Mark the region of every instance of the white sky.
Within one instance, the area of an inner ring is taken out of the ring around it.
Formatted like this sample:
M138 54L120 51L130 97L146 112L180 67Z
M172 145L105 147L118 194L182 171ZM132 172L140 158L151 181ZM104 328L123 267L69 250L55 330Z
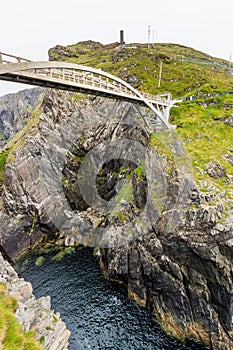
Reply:
M36 1L28 0L3 0L0 7L0 51L13 54L34 60L48 60L48 49L58 44L64 45L73 44L83 40L95 40L104 44L119 41L119 32L123 28L126 42L148 42L148 25L151 25L151 41L164 42L171 42L190 46L214 56L229 59L233 48L232 24L233 8L233 0L188 0L117 0L113 1L107 0L40 0ZM22 89L21 85L0 81L0 95ZM29 87L25 85L23 89Z

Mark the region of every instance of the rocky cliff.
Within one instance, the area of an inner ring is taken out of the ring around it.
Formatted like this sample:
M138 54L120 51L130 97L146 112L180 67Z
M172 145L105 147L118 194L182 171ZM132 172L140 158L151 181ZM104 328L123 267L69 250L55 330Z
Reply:
M151 232L127 247L102 251L102 265L107 277L121 282L126 286L129 296L143 306L147 307L160 321L166 331L181 339L192 337L210 345L214 349L232 349L232 233L229 227L218 227L211 219L211 211L199 208L192 226L188 223L174 232L165 233L163 224L156 225Z
M24 332L35 331L38 342L42 344L45 349L50 350L66 350L68 347L68 340L70 333L66 328L65 324L60 318L60 313L55 314L51 309L50 298L49 296L38 299L36 299L32 292L32 287L30 283L25 281L21 278L20 279L11 265L4 259L0 253L0 282L6 285L7 294L13 296L17 301L17 308L15 313L15 317L22 326ZM4 347L4 335L0 341L0 345Z
M15 94L10 94L0 97L0 148L1 150L13 136L27 124L28 119L32 112L36 107L39 103L39 99L43 92L43 89L39 88L33 89L26 89Z
M86 98L70 93L48 91L43 100L39 119L22 141L15 144L9 155L5 170L5 178L1 216L0 242L2 251L8 259L15 260L31 248L52 236L71 246L81 244L100 247L101 265L107 278L120 282L127 288L129 296L143 306L147 307L159 320L166 331L181 339L192 337L209 345L216 350L230 350L233 345L233 270L233 236L231 211L226 216L224 201L218 197L216 203L209 202L207 193L202 194L192 179L190 172L191 167L187 156L183 149L182 142L176 133L159 133L156 142L152 142L152 136L144 129L140 114L131 103L95 98Z

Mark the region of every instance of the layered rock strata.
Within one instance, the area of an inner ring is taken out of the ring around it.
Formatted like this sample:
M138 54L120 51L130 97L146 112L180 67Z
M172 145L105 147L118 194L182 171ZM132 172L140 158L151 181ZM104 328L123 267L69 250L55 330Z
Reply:
M32 112L37 106L40 102L40 98L42 95L44 90L41 88L36 88L34 89L26 89L14 94L10 94L0 97L0 149L3 148L12 137L28 123L28 119Z
M15 316L18 321L22 326L24 332L31 330L36 331L36 338L43 346L47 350L64 350L68 349L68 341L70 333L67 329L65 324L61 319L59 313L55 313L51 309L50 297L49 296L36 299L33 293L31 284L18 277L18 276L14 269L7 261L3 259L2 255L0 253L0 282L6 284L7 293L15 298L18 303L18 307L16 311Z
M76 95L58 92L51 92L46 94L41 108L43 112L31 138L29 134L24 140L24 145L14 150L14 160L6 165L3 201L4 209L1 213L1 249L7 257L13 260L17 258L24 252L48 238L48 234L60 234L66 245L75 245L82 244L101 247L101 265L107 278L120 282L127 288L129 296L150 310L160 321L166 330L181 339L192 337L210 345L214 350L230 350L233 345L233 237L231 212L226 216L224 196L218 199L218 204L211 206L208 202L207 195L203 196L190 177L190 168L179 138L172 133L168 133L164 142L173 153L173 163L168 161L168 156L150 145L150 138L142 126L141 114L129 103L104 100L97 98L78 100ZM137 163L139 148L142 154L146 148L147 154L142 163L146 160L147 166ZM88 153L92 164L91 172L86 171L84 166ZM87 188L80 186L78 173L87 178ZM115 147L113 159L109 155L118 141L120 154ZM92 185L91 176L95 179L97 190ZM106 143L110 139L109 149L106 149ZM122 149L123 141L125 146L134 146Z

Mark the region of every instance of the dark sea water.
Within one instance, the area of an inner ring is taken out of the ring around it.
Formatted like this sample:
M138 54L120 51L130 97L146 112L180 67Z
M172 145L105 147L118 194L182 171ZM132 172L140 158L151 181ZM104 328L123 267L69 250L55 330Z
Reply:
M51 260L51 255L46 255L42 266L38 267L35 265L36 255L31 255L27 257L27 263L20 262L17 269L20 276L31 282L34 290L34 294L38 297L50 295L53 310L60 312L62 319L66 322L67 326L71 333L69 349L74 350L88 349L95 350L188 350L203 350L208 348L191 342L185 346L174 339L164 334L160 327L154 318L149 315L146 311L127 298L127 295L122 288L105 280L99 267L98 260L93 255L91 249L80 249L71 255L66 255L61 261L55 261Z

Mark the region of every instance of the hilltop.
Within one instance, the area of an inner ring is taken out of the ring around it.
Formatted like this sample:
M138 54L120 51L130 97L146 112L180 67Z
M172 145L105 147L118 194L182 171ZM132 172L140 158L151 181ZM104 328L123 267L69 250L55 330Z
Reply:
M214 191L215 194L224 191L228 198L233 198L233 186L231 180L233 173L233 151L232 147L233 131L233 72L230 68L230 62L209 55L189 47L175 44L153 44L148 48L147 44L141 44L135 43L122 46L117 43L105 45L90 40L67 46L58 45L48 51L50 60L60 60L100 68L123 79L139 90L153 94L172 93L174 98L182 98L184 102L171 109L171 123L177 125L177 131L182 138L192 162L195 180L199 183L199 187L203 192ZM158 86L159 73L162 61L162 76L160 88ZM218 169L223 170L218 173Z
M193 95L202 96L207 93L211 93L226 92L233 89L233 83L232 76L228 68L229 62L211 56L188 47L174 44L155 44L148 49L147 44L132 44L121 46L117 43L105 45L97 42L89 41L84 41L74 45L64 46L59 45L49 50L49 59L64 61L95 67L115 75L121 78L141 90L153 94L164 93L168 91L178 97L183 97ZM162 79L160 89L158 86L158 81L161 62L163 63L162 72Z

